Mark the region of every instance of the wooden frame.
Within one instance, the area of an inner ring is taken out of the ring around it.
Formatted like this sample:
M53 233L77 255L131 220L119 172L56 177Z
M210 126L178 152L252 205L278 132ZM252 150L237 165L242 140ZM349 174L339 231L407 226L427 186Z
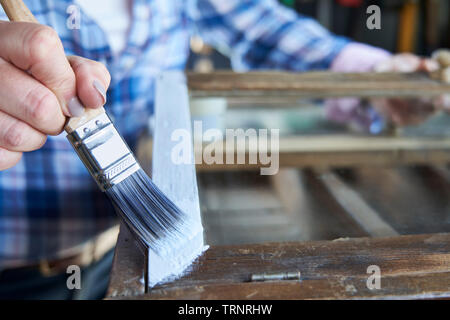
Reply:
M440 166L450 163L450 138L419 138L388 136L378 137L343 135L327 135L323 136L303 136L281 137L279 147L279 167L312 167L365 166L369 165L382 166L387 166L421 164L432 164ZM206 164L202 163L197 165L197 170L205 171L228 170L255 170L261 167L261 163L251 164L226 164L224 160L222 164ZM141 152L149 162L153 152L153 140L149 138L141 142ZM243 150L236 146L235 157L244 153L247 160L250 153L257 154L258 150L249 150L247 145ZM202 149L196 148L194 153L201 158ZM224 145L223 150L227 150Z
M192 273L179 280L156 287L147 295L134 296L126 295L132 299L375 299L414 299L450 297L450 269L449 234L431 234L425 235L402 236L383 238L344 239L337 241L320 241L293 243L272 243L257 245L212 247L199 259L194 262ZM301 281L293 280L258 282L250 282L251 274L294 272L301 271ZM372 264L380 267L382 277L380 289L370 290L366 284L370 274L367 270Z
M278 72L260 72L238 73L223 71L211 73L187 73L187 82L190 98L214 97L218 96L242 99L249 97L260 97L264 100L282 98L317 97L340 97L344 96L367 97L397 97L434 96L450 92L450 85L432 79L425 73L402 74L396 73L367 73L349 74L325 72L298 73ZM450 137L428 137L424 138L391 136L360 136L340 134L334 135L280 137L279 162L281 167L322 167L373 165L391 166L395 165L432 164L442 166L450 162ZM210 165L198 164L196 170L226 170L259 169L261 164L215 164ZM151 158L153 147L152 140L143 143L143 149L147 159ZM247 148L235 150L235 157L242 153L247 156L258 152ZM195 146L196 157L201 157L202 148ZM221 142L216 142L220 148Z
M417 140L386 137L376 138L342 136L313 139L307 136L304 140L284 140L281 154L285 160L280 161L280 165L317 167L313 173L320 177L323 187L343 209L371 238L338 239L334 241L313 241L294 243L273 243L254 245L212 247L193 264L190 272L178 280L156 286L148 294L141 280L143 271L147 270L146 259L133 243L133 237L122 227L119 237L108 296L113 299L129 298L134 299L313 299L434 298L450 297L450 234L401 235L392 227L351 188L327 168L331 166L375 165L392 165L416 163L441 164L438 170L448 177L447 165L450 158L450 143L449 139ZM219 74L218 78L225 82L211 81L212 75L190 75L188 79L197 96L204 96L205 92L224 93L229 89L235 95L246 78L256 79L253 74L243 75ZM392 94L399 88L402 95L409 96L414 88L420 87L429 93L449 92L449 87L421 77L410 80L400 75L393 83L382 87ZM296 75L275 74L285 79L284 84L291 83L292 78L298 77L311 80L318 88L314 89L312 85L293 85L288 89L325 94L330 89L329 84L320 85L323 75L314 74ZM160 176L168 186L186 173L192 189L179 192L196 195L196 184L192 166L175 173L167 172ZM294 272L301 272L300 280L284 280L265 282L251 282L252 275ZM369 290L366 283L368 277L367 268L371 265L379 266L382 273L382 287L378 290ZM142 146L147 157L149 146L158 151L164 149L159 138ZM247 84L248 92L258 92L270 77L264 73L261 82L253 87ZM359 84L358 88L368 93L373 93L374 83ZM161 156L155 151L154 170L158 169L158 161L164 161L168 154ZM156 138L160 132L166 133L163 122L158 122ZM193 80L208 81L203 87L196 83L193 88ZM348 94L347 85L343 84L340 88L342 94ZM167 188L168 195L177 197L177 191ZM355 76L338 75L350 81L355 81ZM181 114L186 114L187 104L182 104ZM167 95L157 95L157 101L163 101ZM271 91L277 93L285 87L280 86ZM234 77L239 78L241 82L228 81ZM379 75L369 75L375 81ZM178 105L171 99L173 108ZM187 92L178 91L183 97ZM402 84L401 79L408 81Z
M434 96L450 92L450 85L430 78L429 74L421 73L349 73L315 72L296 73L282 72L256 72L238 73L225 71L210 73L187 73L189 90L192 97L217 96L236 97L257 96L280 96L287 97L291 96L312 98L331 97L401 97Z
M192 236L190 240L180 244L179 248L173 248L163 256L159 255L138 243L140 253L133 249L131 243L135 240L128 230L122 226L118 241L118 248L124 247L126 252L116 249L115 263L118 267L112 271L112 277L109 294L113 296L118 294L119 288L128 292L123 286L123 273L128 278L128 283L134 292L146 292L148 288L167 278L183 271L193 259L203 251L204 246L195 169L194 164L182 164L178 165L171 161L171 150L174 143L171 139L171 135L174 130L182 130L191 131L187 90L184 75L178 72L168 72L160 75L156 86L155 117L155 130L153 147L156 151L152 163L152 180L178 207L191 216L193 220L197 221L197 226L192 227L198 232ZM130 270L124 261L129 259L142 260L141 264L133 264L134 269Z

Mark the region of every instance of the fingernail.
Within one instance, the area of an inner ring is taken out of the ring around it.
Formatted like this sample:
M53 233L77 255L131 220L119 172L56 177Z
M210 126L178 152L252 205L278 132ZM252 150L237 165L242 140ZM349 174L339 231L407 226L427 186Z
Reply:
M82 116L84 112L84 108L83 106L77 97L73 97L69 102L68 104L68 108L71 115L71 116L76 117Z
M93 86L101 96L103 101L102 104L104 105L106 102L106 91L104 87L98 80L94 80L93 82Z

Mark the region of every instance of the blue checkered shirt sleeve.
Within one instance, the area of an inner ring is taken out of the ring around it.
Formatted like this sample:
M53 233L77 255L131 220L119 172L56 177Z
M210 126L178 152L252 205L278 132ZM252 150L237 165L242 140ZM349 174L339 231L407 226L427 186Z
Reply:
M189 16L192 20L199 35L207 42L231 58L233 69L240 71L246 71L252 69L279 69L300 71L307 70L328 68L335 57L349 41L345 38L337 36L329 32L313 19L297 14L294 10L284 7L275 0L191 0L189 7Z
M160 72L166 70L184 70L188 56L189 37L195 32L199 33L206 41L230 56L234 70L267 69L306 70L327 68L346 43L346 39L334 36L314 21L279 5L275 0L134 0L132 10L133 20L129 31L126 48L117 57L112 54L105 33L95 21L82 12L81 28L72 30L67 27L67 7L74 4L72 0L24 0L40 22L52 26L58 33L68 55L77 55L103 62L108 68L112 76L106 108L119 130L131 145L146 127L153 110L155 79ZM63 135L49 137L44 147L37 151L25 153L19 164L10 169L0 172L0 267L56 258L68 250L90 239L100 232L117 223L114 213L106 198L99 190ZM6 20L6 14L0 9L0 20Z

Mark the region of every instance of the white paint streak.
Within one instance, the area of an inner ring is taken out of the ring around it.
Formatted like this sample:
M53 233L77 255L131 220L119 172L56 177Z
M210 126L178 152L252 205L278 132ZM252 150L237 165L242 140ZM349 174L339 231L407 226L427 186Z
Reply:
M171 133L178 129L185 129L191 132L191 124L188 99L188 93L184 75L180 72L168 72L159 76L156 86L155 113L155 120L152 180L171 200L192 218L189 229L186 229L186 238L179 241L177 247L168 247L166 252L163 256L159 256L150 250L148 255L149 275L149 286L151 287L158 283L171 281L182 276L195 259L205 251L208 247L204 245L196 177L195 166L193 161L188 164L174 164L171 160L171 151L177 141L171 141Z

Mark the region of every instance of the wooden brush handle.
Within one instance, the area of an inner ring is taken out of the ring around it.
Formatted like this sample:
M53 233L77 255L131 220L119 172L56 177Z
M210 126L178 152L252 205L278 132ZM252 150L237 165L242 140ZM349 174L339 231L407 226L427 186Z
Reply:
M26 5L24 4L22 0L0 0L1 6L2 6L10 21L22 22L39 23L37 19L33 15ZM92 108L87 108L82 116L78 117L73 117L69 118L66 124L65 129L66 133L71 133L76 129L99 115L105 112L104 108L103 108L90 109Z
M34 23L38 23L37 19L33 15L23 2L22 0L0 0L2 6L10 21L29 22Z
M70 134L72 132L89 121L104 113L105 113L105 109L102 107L100 108L96 108L94 109L90 108L86 108L83 115L78 117L73 117L69 118L65 126L65 131Z

